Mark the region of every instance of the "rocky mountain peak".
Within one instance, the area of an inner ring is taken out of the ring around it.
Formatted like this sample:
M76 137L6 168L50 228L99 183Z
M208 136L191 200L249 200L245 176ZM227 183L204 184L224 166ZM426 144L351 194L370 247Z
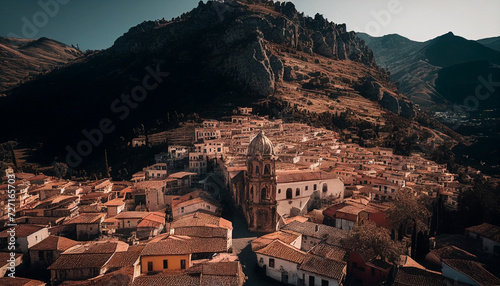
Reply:
M281 81L284 64L277 51L284 48L310 55L318 55L336 60L350 60L374 67L375 63L372 51L352 32L347 32L345 24L339 25L328 21L318 14L313 18L305 16L297 11L292 2L242 1L210 1L206 3L202 2L193 10L169 21L163 20L145 22L131 29L116 41L111 50L115 55L135 53L173 53L181 49L192 50L194 46L198 52L203 51L204 57L210 59L211 64L216 65L218 70L229 75L261 96L265 96L275 92L275 81ZM194 40L190 35L198 35Z

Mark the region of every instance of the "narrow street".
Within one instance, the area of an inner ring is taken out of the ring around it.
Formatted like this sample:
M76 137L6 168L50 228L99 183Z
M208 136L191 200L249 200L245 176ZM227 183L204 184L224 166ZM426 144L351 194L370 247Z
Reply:
M222 201L224 207L222 217L232 222L233 228L233 254L238 256L243 268L243 270L247 278L245 286L257 286L278 285L282 285L278 281L275 282L269 278L256 274L256 264L257 262L255 253L251 250L251 241L262 234L250 232L247 227L245 219L242 214L234 207L228 193L228 197Z

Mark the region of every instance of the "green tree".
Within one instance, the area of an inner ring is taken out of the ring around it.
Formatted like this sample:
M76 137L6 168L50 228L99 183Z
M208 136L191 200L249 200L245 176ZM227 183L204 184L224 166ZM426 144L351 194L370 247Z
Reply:
M417 196L412 190L401 189L391 204L391 208L387 212L387 217L392 227L396 234L396 238L400 240L407 234L411 233L411 255L413 258L420 257L428 252L428 235L432 214L432 199L424 195Z
M415 228L416 231L427 231L429 227L429 221L431 217L432 201L429 197L422 195L417 196L413 191L402 189L398 193L395 198L391 203L391 207L387 212L388 219L393 229L398 232L398 237L401 239L404 234L406 234L409 229Z
M360 225L356 225L348 234L347 238L342 239L341 243L346 248L361 253L373 253L375 257L380 256L381 259L392 263L396 263L401 255L405 253L405 243L400 241L395 241L391 238L389 230L382 227L378 227L374 222L367 222Z

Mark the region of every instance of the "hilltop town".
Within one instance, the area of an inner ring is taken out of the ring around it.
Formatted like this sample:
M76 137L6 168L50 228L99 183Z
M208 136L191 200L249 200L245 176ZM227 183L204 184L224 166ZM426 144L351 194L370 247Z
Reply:
M9 168L0 187L2 199L1 220L5 230L0 232L1 277L0 284L8 282L13 269L20 285L147 285L162 283L166 285L236 285L279 282L295 285L414 285L415 278L423 285L498 285L500 281L492 272L500 250L500 227L486 223L468 228L462 234L442 234L433 225L435 211L431 202L440 201L445 210L457 210L459 192L472 188L457 181L457 175L420 154L408 156L395 155L392 149L376 147L368 148L343 140L335 131L254 115L252 108L241 107L225 120L208 119L174 130L169 134L184 134L155 157L156 163L134 174L126 181L116 181L111 178L96 180L62 179L41 174L21 173ZM165 138L164 134L132 139L131 147L140 149ZM10 189L16 189L12 206L9 202ZM11 233L15 233L15 244L11 243ZM405 220L404 226L395 217Z

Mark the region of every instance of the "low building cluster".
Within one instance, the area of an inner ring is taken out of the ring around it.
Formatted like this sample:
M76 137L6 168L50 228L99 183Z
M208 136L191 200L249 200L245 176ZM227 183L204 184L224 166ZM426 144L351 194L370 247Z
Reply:
M15 186L16 244L14 263L20 271L37 273L39 280L25 280L28 285L44 285L45 281L52 285L96 285L114 283L121 285L243 285L246 277L233 245L233 224L222 217L223 207L234 207L242 213L250 231L266 233L250 242L260 273L282 283L296 285L343 285L348 278L357 279L365 286L392 282L396 285L411 285L415 281L423 281L421 285L445 285L452 282L474 285L494 285L500 281L481 264L481 257L498 257L500 253L500 227L485 224L468 228L465 236L437 236L431 240L431 251L426 255L427 269L404 255L398 264L389 262L369 251L344 249L342 241L355 226L370 222L387 229L391 227L387 217L390 202L403 191L433 198L441 197L446 207L456 210L458 192L469 187L458 183L455 175L448 172L446 166L437 164L418 154L396 156L390 148L367 148L351 143L341 142L335 132L298 123L290 123L252 115L252 108L239 108L226 120L203 120L184 137L179 130L134 139L131 146L140 147L180 135L179 140L171 143L165 151L155 156L156 163L134 174L129 181L113 181L107 178L90 181L63 180L41 174L17 173ZM6 228L9 221L7 204L8 184L0 185L0 221ZM10 227L0 232L0 262L7 261ZM4 274L8 268L7 264L0 267ZM0 285L10 285L6 277ZM222 205L232 200L233 206Z

